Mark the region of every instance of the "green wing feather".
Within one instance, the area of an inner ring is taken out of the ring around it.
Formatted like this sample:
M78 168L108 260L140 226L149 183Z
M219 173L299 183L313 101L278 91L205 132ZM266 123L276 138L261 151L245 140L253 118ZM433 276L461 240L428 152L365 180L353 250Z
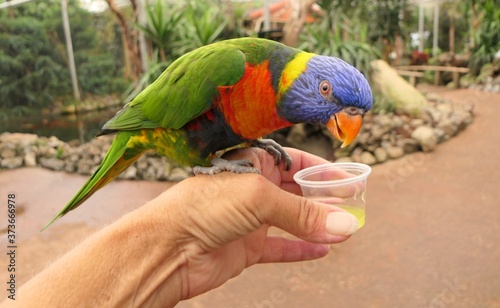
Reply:
M90 197L95 192L110 182L140 157L147 148L138 148L126 147L130 140L132 138L138 134L137 132L121 132L118 133L100 166L70 201L42 230L46 229L49 226L56 220L77 207Z
M178 129L194 118L204 113L213 106L213 100L217 93L217 87L232 85L239 81L245 72L246 59L244 53L234 45L229 44L218 44L205 46L183 56L168 67L157 80L138 95L132 102L128 104L109 121L104 125L103 130L133 130L145 128L154 128L158 127Z

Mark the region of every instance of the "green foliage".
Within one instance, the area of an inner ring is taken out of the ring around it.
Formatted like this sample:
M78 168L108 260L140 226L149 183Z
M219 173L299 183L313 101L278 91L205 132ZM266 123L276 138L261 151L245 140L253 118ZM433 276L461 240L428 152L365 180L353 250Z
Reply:
M147 7L146 10L146 16L147 20L145 25L138 24L137 26L153 44L155 49L157 49L161 57L161 61L167 61L167 55L172 58L173 50L173 44L177 38L176 34L179 22L184 15L184 12L178 4L168 4L163 1L157 0L154 4Z
M138 80L133 84L128 87L125 91L122 96L122 101L127 102L131 101L137 95L144 89L158 78L161 74L171 63L170 61L163 62L158 59L158 53L155 53L155 57L151 60L148 68Z
M48 106L56 96L61 95L70 90L68 83L69 74L59 61L57 53L51 48L49 38L43 28L43 24L31 17L21 17L13 19L2 17L0 21L0 97L4 98L0 102L0 106L4 108L11 108L17 105L33 107L34 106Z
M484 0L482 1L477 1L476 8L482 15L480 20L479 29L474 34L475 47L469 61L469 67L473 75L478 75L484 65L493 62L495 53L500 50L500 11L498 8L498 0Z
M180 39L177 45L178 47L178 51L182 54L208 44L214 43L222 38L221 35L227 25L227 21L225 19L220 6L215 6L209 1L203 2L191 1L188 7L186 19L182 24L182 28L180 30Z
M327 11L334 24L336 19L344 19L346 18L356 25L362 25L369 26L367 29L367 34L370 41L375 42L383 38L392 41L396 34L404 36L405 31L404 24L400 19L400 14L408 12L408 0L353 0L349 1L337 0L325 0L321 2L323 9Z
M395 112L396 110L396 104L389 97L382 95L379 91L375 90L373 91L374 101L373 106L370 112L374 113L375 114L390 114Z
M132 99L159 76L168 65L184 54L202 46L216 42L220 40L234 37L241 33L241 23L236 23L232 29L228 29L229 22L223 12L223 7L220 2L215 0L205 1L187 1L182 5L158 0L151 5L147 7L147 17L145 25L137 25L138 29L143 32L150 39L153 49L153 56L149 61L149 68L141 77L141 78L126 90L123 96L126 103ZM235 15L241 17L244 11L240 10L235 12Z
M23 113L28 109L20 107L38 108L51 106L57 97L69 97L72 93L59 0L47 0L30 2L10 9L0 11L0 97L1 95L0 108L14 112L14 108L21 111L16 113ZM78 79L84 94L106 94L114 92L122 92L127 86L122 78L121 47L120 34L112 25L110 16L105 13L96 15L81 9L77 0L68 0L68 7Z
M366 76L369 76L370 62L376 59L380 58L380 52L374 47L366 42L367 25L364 25L357 29L344 27L342 23L337 24L334 28L330 28L330 23L328 19L325 19L320 23L313 24L306 26L301 36L301 42L298 47L301 49L319 54L338 57L354 66ZM343 30L348 32L350 37L354 37L356 32L357 39L343 39Z

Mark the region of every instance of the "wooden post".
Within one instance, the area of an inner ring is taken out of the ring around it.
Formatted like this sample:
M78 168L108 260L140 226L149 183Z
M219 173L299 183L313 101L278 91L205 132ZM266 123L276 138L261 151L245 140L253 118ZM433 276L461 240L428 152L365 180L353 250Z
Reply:
M414 76L409 76L409 80L411 85L414 86L416 86L416 77Z
M435 72L434 78L435 76L434 80L434 84L436 85L440 85L440 81L441 77L440 79L441 72L437 70Z
M457 71L455 71L452 73L453 83L456 89L458 89L460 86L459 74L461 74Z

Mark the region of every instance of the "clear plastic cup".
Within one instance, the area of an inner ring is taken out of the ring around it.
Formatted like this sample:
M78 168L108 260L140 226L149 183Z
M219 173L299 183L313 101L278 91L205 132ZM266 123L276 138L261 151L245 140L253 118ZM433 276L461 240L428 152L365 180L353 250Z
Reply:
M304 197L337 206L354 215L359 220L358 229L362 227L365 223L366 184L368 176L371 172L371 167L365 164L346 162L332 163L315 166L301 170L294 175L295 182L300 185Z

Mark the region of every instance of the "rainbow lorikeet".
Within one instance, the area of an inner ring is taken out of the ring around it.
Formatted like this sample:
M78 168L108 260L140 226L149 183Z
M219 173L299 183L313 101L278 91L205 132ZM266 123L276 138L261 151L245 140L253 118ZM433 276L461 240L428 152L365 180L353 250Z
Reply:
M274 131L298 123L324 124L346 147L356 136L361 126L363 114L371 108L373 99L368 82L360 72L341 59L313 54L289 47L277 42L254 38L241 38L216 43L202 47L186 54L170 65L157 80L144 90L105 124L101 134L117 133L115 138L106 156L95 173L51 223L77 207L95 192L114 179L146 151L151 149L180 165L192 166L194 173L216 173L221 171L256 172L248 162L232 162L217 158L216 152L238 145L262 147L275 156L277 164L283 159L288 169L291 159L281 146L272 140L259 138Z

